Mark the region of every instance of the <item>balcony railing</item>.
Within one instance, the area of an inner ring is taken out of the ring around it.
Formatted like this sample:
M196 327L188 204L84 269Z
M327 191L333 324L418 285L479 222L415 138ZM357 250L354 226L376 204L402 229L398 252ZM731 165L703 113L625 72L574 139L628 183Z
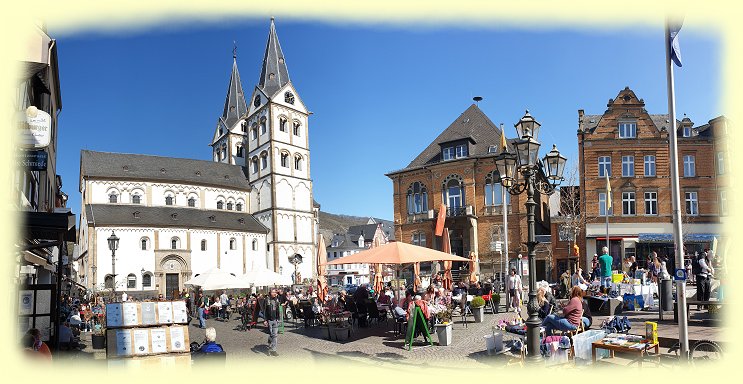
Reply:
M424 212L422 213L412 214L408 214L407 219L407 223L414 223L421 222L428 219L432 218L430 213L428 212ZM431 212L433 212L432 209Z
M447 210L447 217L457 217L462 216L473 215L473 207L469 205L465 206L459 207L448 207Z

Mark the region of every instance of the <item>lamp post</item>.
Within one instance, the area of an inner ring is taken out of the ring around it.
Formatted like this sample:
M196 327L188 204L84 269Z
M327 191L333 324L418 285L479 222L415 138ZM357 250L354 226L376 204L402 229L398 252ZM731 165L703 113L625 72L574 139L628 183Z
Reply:
M97 278L96 273L97 268L95 264L94 263L91 267L92 274L93 296L95 299L96 291L96 285L97 283L96 276Z
M117 250L119 243L119 238L115 234L113 230L111 235L108 239L108 246L112 253L112 294L115 301L116 293L116 283L115 262L115 251Z
M539 333L541 321L538 316L538 305L536 300L535 247L538 243L535 237L535 211L536 203L534 199L535 192L545 195L551 195L563 179L563 174L566 158L562 156L554 145L551 151L540 161L538 157L539 148L541 144L537 141L540 124L531 116L527 110L525 114L515 126L519 139L513 143L516 153L510 153L505 147L495 160L500 176L500 183L513 195L518 195L526 191L527 195L526 207L527 211L528 236L526 244L528 251L529 285L528 317L526 321L527 351L529 360L536 361L540 358L539 349L540 337Z

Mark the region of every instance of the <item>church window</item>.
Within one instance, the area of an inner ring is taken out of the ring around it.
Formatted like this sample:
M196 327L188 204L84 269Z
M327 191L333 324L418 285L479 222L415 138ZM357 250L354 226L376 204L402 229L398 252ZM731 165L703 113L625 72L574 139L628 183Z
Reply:
M141 202L141 196L137 194L136 194L132 196L132 203L135 204L140 204Z
M236 205L236 210L238 211L242 211L242 203L239 203L239 201Z
M252 249L253 251L257 251L258 247L258 243L257 239L253 239L252 242Z
M287 167L288 169L288 160L289 154L287 153L282 153L281 156L281 166L283 167Z
M224 202L220 201L218 201L217 204L217 209L223 209L224 205Z
M129 274L127 277L127 287L128 289L132 289L136 288L136 276L133 274Z
M227 157L226 145L223 144L221 149L222 155L222 159L226 159Z
M232 202L228 202L226 206L227 208L227 210L232 210L233 208L233 204Z
M205 240L201 240L201 249L202 251L206 251L207 247L207 241Z
M281 132L286 132L287 130L286 126L287 120L285 117L280 117L279 120L279 127Z
M242 158L243 156L243 152L244 150L242 146L237 146L236 152L236 156Z
M251 140L256 140L258 136L258 129L256 125L254 125L251 129Z
M188 199L188 206L191 207L195 207L196 200L194 200L196 199L192 197Z
M118 201L118 195L114 192L109 195L109 203L117 203Z
M174 205L174 198L171 196L166 196L165 200L165 204L171 206L169 205Z
M176 250L174 249L179 249L180 245L180 239L177 237L173 237L171 240L171 249Z
M294 96L291 92L287 91L284 96L285 98L285 102L290 104L294 104Z
M153 275L146 273L143 276L142 281L143 287L151 287L152 283L151 284L152 276Z
M230 250L235 250L236 248L236 240L235 238L231 238L229 241L229 244Z
M141 248L141 250L147 250L148 248L149 243L149 239L147 237L143 237L140 242Z
M254 173L258 173L258 159L257 157L253 157L252 162L251 160L252 166L252 172Z
M259 95L255 95L254 102L253 101L254 107L259 107L261 103L261 99Z
M302 170L302 158L300 155L296 155L294 161L294 169L297 170Z
M241 124L241 130L242 132L246 132L247 121L246 123L246 121L242 121Z
M300 136L300 123L295 121L293 124L293 134L296 136Z
M264 152L262 153L261 154L261 169L266 169L267 167L267 154L268 153Z
M266 134L267 130L267 125L265 120L262 120L260 125L261 129L261 135L262 135Z

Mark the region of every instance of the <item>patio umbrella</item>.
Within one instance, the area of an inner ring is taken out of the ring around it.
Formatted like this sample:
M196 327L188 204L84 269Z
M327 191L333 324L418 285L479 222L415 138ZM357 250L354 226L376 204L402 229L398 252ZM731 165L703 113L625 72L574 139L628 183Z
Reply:
M442 285L445 289L449 291L452 289L453 281L453 277L451 272L453 261L443 261L444 271L444 276L442 281ZM451 254L451 248L449 236L448 228L444 228L442 240L443 244L442 250L444 253Z
M469 268L469 279L470 283L474 283L477 282L477 256L474 251L470 251Z
M246 284L259 287L278 285L291 285L291 276L285 276L267 269L261 268L248 271L238 279Z
M324 240L324 236L320 235L317 251L317 271L318 275L317 286L317 296L321 303L324 303L326 294L328 290L326 278L325 273L325 265L327 262L327 254L326 245Z
M207 271L202 273L195 277L184 282L184 285L193 286L199 286L202 290L209 291L214 290L247 288L250 286L244 282L233 274L215 267Z

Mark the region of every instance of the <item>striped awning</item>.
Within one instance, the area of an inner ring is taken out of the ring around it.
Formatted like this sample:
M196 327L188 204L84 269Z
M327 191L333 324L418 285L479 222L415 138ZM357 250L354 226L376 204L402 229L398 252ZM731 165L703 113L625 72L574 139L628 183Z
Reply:
M638 236L638 242L643 243L673 243L673 234L663 233L640 233ZM713 234L694 233L690 234L686 234L683 239L684 242L701 243L712 242L716 238L721 236L717 234Z

